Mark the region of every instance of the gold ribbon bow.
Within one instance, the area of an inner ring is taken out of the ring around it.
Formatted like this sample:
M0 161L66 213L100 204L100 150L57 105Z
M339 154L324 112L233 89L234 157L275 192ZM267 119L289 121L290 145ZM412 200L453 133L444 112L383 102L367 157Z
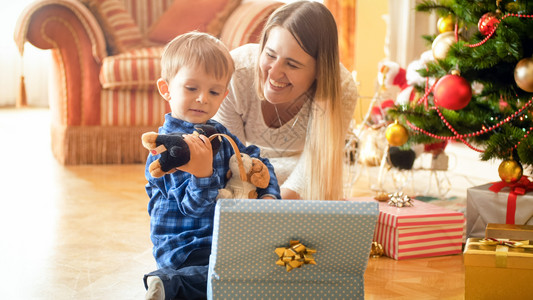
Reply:
M393 206L401 208L402 207L409 207L413 206L413 204L411 198L403 193L404 192L398 192L400 193L395 193L390 195L390 198L388 204L389 206Z
M529 245L529 240L519 241L515 241L504 239L488 238L486 238L481 240L478 242L484 245L501 245L509 247L518 248L533 248L533 245Z
M275 251L279 258L276 262L276 264L281 266L285 266L288 272L295 268L299 268L304 264L317 264L314 258L313 254L316 253L316 250L306 247L297 240L290 240L290 247L284 247L276 248Z
M529 240L519 241L513 241L505 239L485 238L471 244L475 245L496 246L495 252L496 258L495 256L495 261L496 267L503 268L507 267L507 253L509 252L509 248L533 248L533 245L529 245Z

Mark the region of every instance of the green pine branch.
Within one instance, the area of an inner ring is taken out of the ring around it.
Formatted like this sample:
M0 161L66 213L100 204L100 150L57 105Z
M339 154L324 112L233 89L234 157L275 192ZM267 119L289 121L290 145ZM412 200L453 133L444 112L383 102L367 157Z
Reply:
M475 92L469 104L463 109L456 111L441 109L442 114L449 124L460 134L467 135L474 132L484 132L483 134L465 137L467 142L485 151L479 156L483 160L505 159L511 155L524 165L533 165L533 136L528 135L533 123L532 117L533 107L518 115L514 114L520 109L533 97L533 93L525 92L517 86L514 76L515 65L522 59L533 56L533 18L506 17L502 19L507 13L533 14L533 1L501 1L497 8L496 1L478 0L424 0L415 7L418 12L434 12L440 16L453 15L460 28L459 35L461 39L450 47L445 59L428 63L426 68L417 71L420 75L434 80L438 80L453 70L459 70L461 75L475 87ZM451 137L453 133L440 118L435 109L426 110L424 106L412 104L393 107L388 113L391 117L398 120L407 126L407 122L428 132L434 136ZM481 17L490 12L496 13L498 8L500 12L500 22L494 34L488 39L478 31L478 23ZM440 140L409 128L410 132L409 144L440 142ZM429 48L437 35L429 35L421 37L427 41ZM434 106L433 95L431 93L426 101L429 108ZM416 86L418 93L423 96L426 86ZM487 132L486 128L496 128ZM470 46L480 44L476 47Z

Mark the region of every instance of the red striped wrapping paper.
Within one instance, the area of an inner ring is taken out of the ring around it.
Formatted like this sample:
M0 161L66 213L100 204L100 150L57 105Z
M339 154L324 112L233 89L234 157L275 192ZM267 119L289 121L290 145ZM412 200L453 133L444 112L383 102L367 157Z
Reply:
M457 254L462 252L463 233L464 229L465 219L462 213L437 206L416 200L413 201L414 206L399 208L387 205L387 202L381 202L379 206L380 211L374 235L374 240L382 245L386 255L397 260L435 256Z

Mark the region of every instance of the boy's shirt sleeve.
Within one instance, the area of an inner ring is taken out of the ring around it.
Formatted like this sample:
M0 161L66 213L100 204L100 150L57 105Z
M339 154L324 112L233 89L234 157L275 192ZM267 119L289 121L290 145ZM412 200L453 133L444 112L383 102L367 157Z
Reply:
M234 140L238 147L240 152L245 153L249 155L262 161L268 169L270 174L270 179L269 184L265 189L257 188L258 198L268 195L273 197L277 199L281 199L280 190L276 175L275 174L273 166L268 159L260 156L260 150L256 145L251 145L247 147L243 145L241 141L235 136L228 131L224 126L220 125L221 126L217 126L217 130L222 133L226 134Z

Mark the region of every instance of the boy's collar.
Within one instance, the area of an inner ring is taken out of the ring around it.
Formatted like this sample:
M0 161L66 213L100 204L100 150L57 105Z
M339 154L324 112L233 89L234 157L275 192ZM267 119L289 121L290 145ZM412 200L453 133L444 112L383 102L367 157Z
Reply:
M166 115L165 113L165 119L166 123L173 124L174 126L178 126L188 128L194 128L194 126L207 124L211 125L215 125L215 122L211 119L208 120L204 123L193 123L180 119L179 119L172 117L171 113L167 113Z

